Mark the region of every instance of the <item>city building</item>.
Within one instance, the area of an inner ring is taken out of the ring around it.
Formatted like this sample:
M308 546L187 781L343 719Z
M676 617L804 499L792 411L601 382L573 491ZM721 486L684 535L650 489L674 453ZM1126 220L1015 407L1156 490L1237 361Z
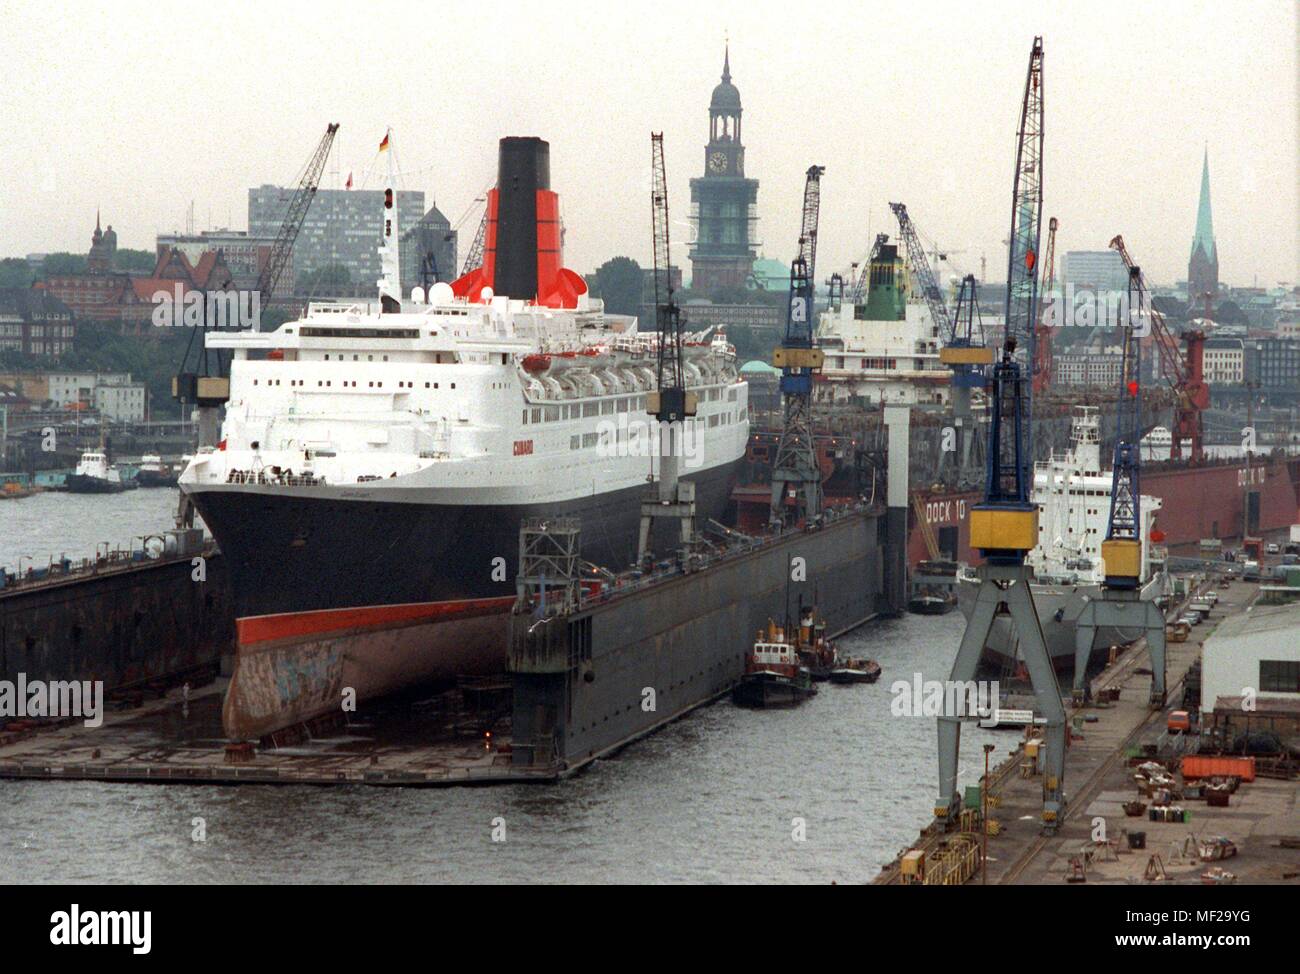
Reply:
M1205 380L1209 385L1241 385L1245 380L1245 358L1244 343L1241 338L1207 338L1204 344L1203 369Z
M145 383L132 380L131 373L69 372L50 372L45 376L47 398L57 406L66 407L76 405L97 410L108 419L117 422L142 422L147 416L148 397Z
M156 239L156 254L160 259L174 251L183 255L193 269L206 260L215 260L215 255L219 253L231 276L232 287L242 290L252 290L257 287L262 271L275 243L275 236L254 236L245 231L219 229L190 234L159 234ZM286 273L277 284L275 297L292 295L292 275Z
M1052 361L1053 371L1052 382L1057 386L1119 388L1122 372L1122 353L1113 349L1102 351L1089 350L1083 351L1075 350L1054 352Z
M452 228L446 216L434 204L416 224L401 231L400 276L404 295L409 296L413 287L424 285L426 261L432 282L450 282L458 276L457 257L458 232Z
M1205 153L1196 225L1188 268L1188 305L1195 305L1204 300L1206 293L1213 298L1217 297L1219 288L1219 264L1212 220L1207 149Z
M1246 378L1257 385L1261 392L1268 394L1284 393L1300 397L1300 342L1294 338L1277 337L1250 340L1246 348Z
M718 304L705 300L691 300L680 309L687 328L695 332L707 327L743 326L751 329L758 336L771 339L774 343L778 341L784 329L784 307L780 305L758 304ZM649 318L644 317L647 312L643 309L643 321L653 321L653 310Z
M71 310L39 284L31 288L0 288L0 351L12 351L31 356L54 358L72 349L75 332L75 324Z
M1128 283L1128 272L1118 251L1108 249L1099 251L1069 251L1063 255L1059 282L1059 286L1063 289L1073 285L1076 292L1083 290L1127 293Z
M112 271L117 248L117 237L111 223L106 232L101 230L99 211L97 217L96 227L92 237L92 242L87 259L87 269L93 274L105 274Z
M689 251L692 268L691 288L696 291L746 287L750 279L757 252L757 200L758 180L745 177L745 155L741 127L742 107L739 91L730 79L729 50L725 53L721 81L713 90L709 108L710 139L705 147L704 175L690 180L694 240Z
M113 257L116 251L116 235L110 225L107 231L101 231L99 214L87 258L86 273L47 276L36 284L68 308L75 320L115 324L125 333L148 334L151 330L156 297L160 292L174 296L178 284L184 294L193 289L223 289L231 286L233 279L222 250L208 250L193 264L180 248L159 248L155 269L146 275L113 271Z
M328 296L352 290L359 295L372 296L380 273L379 247L381 240L383 213L383 190L318 189L293 247L293 277L295 293L306 296ZM248 233L255 237L276 237L296 188L264 185L248 191ZM399 190L396 195L399 237L421 222L426 213L424 192ZM403 286L407 291L413 282L407 281L403 270ZM328 287L313 290L318 281Z
M752 280L755 286L765 291L787 292L789 288L790 276L790 267L772 258L761 256L753 263L752 274Z

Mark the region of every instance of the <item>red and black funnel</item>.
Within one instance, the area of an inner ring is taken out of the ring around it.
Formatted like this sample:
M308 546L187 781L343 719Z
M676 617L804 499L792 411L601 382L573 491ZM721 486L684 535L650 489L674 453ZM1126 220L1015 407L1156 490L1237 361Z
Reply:
M497 187L489 191L483 264L451 284L456 295L478 300L484 287L491 287L494 293L551 307L573 308L587 288L581 276L562 266L561 237L558 197L550 188L549 143L536 137L507 137L500 140Z

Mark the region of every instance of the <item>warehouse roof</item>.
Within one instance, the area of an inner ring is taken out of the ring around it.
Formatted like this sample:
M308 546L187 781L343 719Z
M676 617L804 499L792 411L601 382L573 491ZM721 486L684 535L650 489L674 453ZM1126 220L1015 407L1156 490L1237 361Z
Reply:
M1235 637L1251 635L1274 631L1291 630L1289 639L1295 639L1295 630L1300 629L1300 602L1281 605L1256 605L1243 612L1230 616L1221 623L1206 643L1228 637Z

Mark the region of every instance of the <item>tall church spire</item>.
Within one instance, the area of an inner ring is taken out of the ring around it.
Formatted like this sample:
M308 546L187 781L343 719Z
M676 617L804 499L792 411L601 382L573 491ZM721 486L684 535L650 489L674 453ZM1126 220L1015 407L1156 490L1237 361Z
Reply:
M729 65L729 40L724 47L724 64L721 79L723 83L730 83L731 79L731 75Z
M1208 259L1213 260L1217 257L1213 228L1208 163L1208 146L1205 151L1196 226L1192 247L1193 254L1200 247Z
M1195 307L1208 294L1212 300L1218 294L1219 276L1219 263L1213 229L1210 192L1207 147L1204 154L1200 194L1196 225L1188 268L1188 295L1189 305Z

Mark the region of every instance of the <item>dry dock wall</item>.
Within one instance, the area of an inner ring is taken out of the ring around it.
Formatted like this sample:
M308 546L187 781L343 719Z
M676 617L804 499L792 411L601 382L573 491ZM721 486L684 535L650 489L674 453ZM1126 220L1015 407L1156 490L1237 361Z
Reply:
M799 602L816 605L831 633L850 627L881 610L883 515L857 512L811 532L793 533L777 542L726 559L699 572L678 576L536 627L529 641L512 645L510 663L514 679L513 759L515 765L580 764L726 692L739 678L757 631L771 618L779 622L798 611ZM802 580L791 580L794 558L804 558Z
M234 617L224 558L218 553L207 553L204 582L193 581L190 558L150 561L0 591L0 680L15 681L20 672L29 680L103 680L107 692L137 684L168 679L205 667L217 668L223 655L234 652Z

